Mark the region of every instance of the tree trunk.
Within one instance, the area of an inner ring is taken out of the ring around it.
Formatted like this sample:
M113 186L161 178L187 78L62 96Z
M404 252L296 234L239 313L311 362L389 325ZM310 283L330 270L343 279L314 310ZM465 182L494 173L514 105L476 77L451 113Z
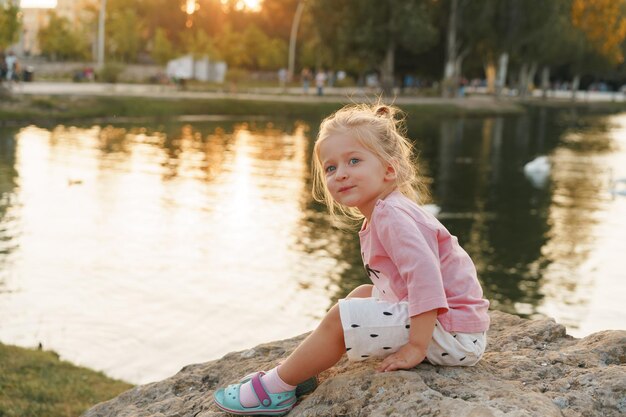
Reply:
M538 66L536 62L532 62L528 73L527 84L526 83L527 90L527 94L529 91L532 97L532 95L535 86L534 81Z
M580 81L580 74L576 74L573 80L571 90L572 93L571 98L572 101L576 101L576 95L579 87Z
M496 96L501 96L502 90L506 84L506 80L508 63L508 53L502 53L499 58L498 65L498 71L496 79Z
M548 93L548 91L550 87L549 79L550 75L550 70L548 66L544 66L542 70L541 77L541 81L542 97L544 100L547 99Z
M492 59L489 59L485 65L485 75L487 83L487 94L494 94L495 92L496 69L495 65Z
M384 60L381 67L381 77L383 92L384 95L389 96L393 96L394 78L394 72L395 50L395 42L391 39L388 44Z
M455 61L455 81L456 79L455 88L457 97L463 97L465 94L465 88L462 82L461 73L462 75L462 65L465 58L470 51L466 49L466 50L459 54L458 55Z
M528 81L528 65L525 63L523 63L518 76L518 94L520 98L524 98L526 97Z
M446 61L444 69L444 78L442 82L442 97L450 97L454 96L458 86L457 58L456 30L457 20L458 0L451 0L451 9L449 17L447 38Z
M288 69L287 78L289 82L293 81L294 72L295 64L295 57L296 41L300 20L304 7L304 0L299 0L295 14L292 23L289 45L288 64Z

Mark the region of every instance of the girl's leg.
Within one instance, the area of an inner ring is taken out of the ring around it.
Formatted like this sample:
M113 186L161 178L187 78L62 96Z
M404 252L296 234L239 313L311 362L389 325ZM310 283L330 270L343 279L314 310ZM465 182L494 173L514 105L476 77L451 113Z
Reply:
M345 344L343 336L343 330L340 318L338 304L331 308L317 328L313 331L279 367L278 372L281 379L286 383L294 386L314 376L336 364L345 352ZM371 296L372 285L361 285L350 293L346 298L363 298Z
M261 377L264 386L270 393L278 393L295 389L298 384L314 376L336 364L345 352L345 346L338 305L334 305L329 311L319 325L296 349L284 362ZM253 407L259 405L259 401L253 391L251 382L245 382L240 388L240 402L243 407ZM347 297L370 297L372 285L362 285L351 292Z

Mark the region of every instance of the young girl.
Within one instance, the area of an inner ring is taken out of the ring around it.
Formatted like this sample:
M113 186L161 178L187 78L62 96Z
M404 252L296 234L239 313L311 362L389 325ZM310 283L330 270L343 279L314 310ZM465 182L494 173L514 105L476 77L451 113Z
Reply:
M296 403L296 386L336 364L346 352L349 360L359 361L369 358L384 358L376 369L381 372L412 368L426 360L434 365L473 366L481 357L486 347L486 332L489 326L488 301L483 299L474 264L458 242L438 220L420 207L421 187L418 180L410 143L403 135L393 107L360 105L345 107L323 121L314 148L314 197L328 205L331 216L363 220L359 236L364 267L373 285L361 285L330 309L319 325L284 362L267 373L259 372L215 393L215 402L221 409L235 414L280 415L287 413Z

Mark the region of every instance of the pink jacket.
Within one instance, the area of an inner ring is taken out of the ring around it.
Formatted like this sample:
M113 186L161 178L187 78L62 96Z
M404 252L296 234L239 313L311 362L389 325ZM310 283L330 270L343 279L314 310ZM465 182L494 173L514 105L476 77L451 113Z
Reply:
M476 269L468 254L459 246L458 241L437 219L399 192L395 191L376 204L368 225L365 221L359 234L363 261L372 282L379 290L383 299L393 302L407 301L410 317L438 308L438 319L445 330L471 333L487 331L490 321L487 311L490 303L483 297L482 290L477 278Z

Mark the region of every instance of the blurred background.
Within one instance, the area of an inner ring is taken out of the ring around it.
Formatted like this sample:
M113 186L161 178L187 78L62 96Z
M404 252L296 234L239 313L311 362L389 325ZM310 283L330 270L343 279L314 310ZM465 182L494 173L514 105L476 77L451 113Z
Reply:
M439 218L474 259L483 288L493 308L531 318L547 315L567 326L568 333L579 338L600 330L625 328L626 312L622 306L626 279L626 112L624 108L626 1L421 0L376 2L367 0L192 0L0 1L0 46L5 64L3 83L9 94L0 97L0 275L0 343L56 350L63 358L135 384L164 379L188 364L208 361L233 351L311 331L327 309L356 286L368 282L360 259L357 233L333 229L324 208L311 199L311 151L322 114L302 107L300 100L315 104L319 93L336 99L336 107L357 97L382 94L417 105L438 96L473 106L473 111L414 106L407 115L408 133L419 152L420 168ZM294 112L214 111L208 105L199 114L140 119L55 121L71 102L38 97L34 107L58 112L35 123L14 120L24 95L36 95L56 84L61 89L106 83L136 84L149 89L161 85L180 101L179 92L217 92L235 97L244 90L266 95L267 105L292 95ZM521 111L501 112L496 108L512 101L525 104ZM485 110L471 100L500 98ZM605 102L602 108L573 103Z
M314 89L317 73L324 73L323 82L326 87L372 87L403 94L461 96L467 87L482 92L526 96L536 88L546 94L550 89L560 91L623 92L626 81L626 69L623 64L626 8L623 0L480 0L391 0L382 2L370 0L24 0L0 0L0 49L5 55L14 54L20 65L15 75L30 80L56 80L165 83L189 81L198 89L225 89L229 91L244 87L286 87L309 83Z

